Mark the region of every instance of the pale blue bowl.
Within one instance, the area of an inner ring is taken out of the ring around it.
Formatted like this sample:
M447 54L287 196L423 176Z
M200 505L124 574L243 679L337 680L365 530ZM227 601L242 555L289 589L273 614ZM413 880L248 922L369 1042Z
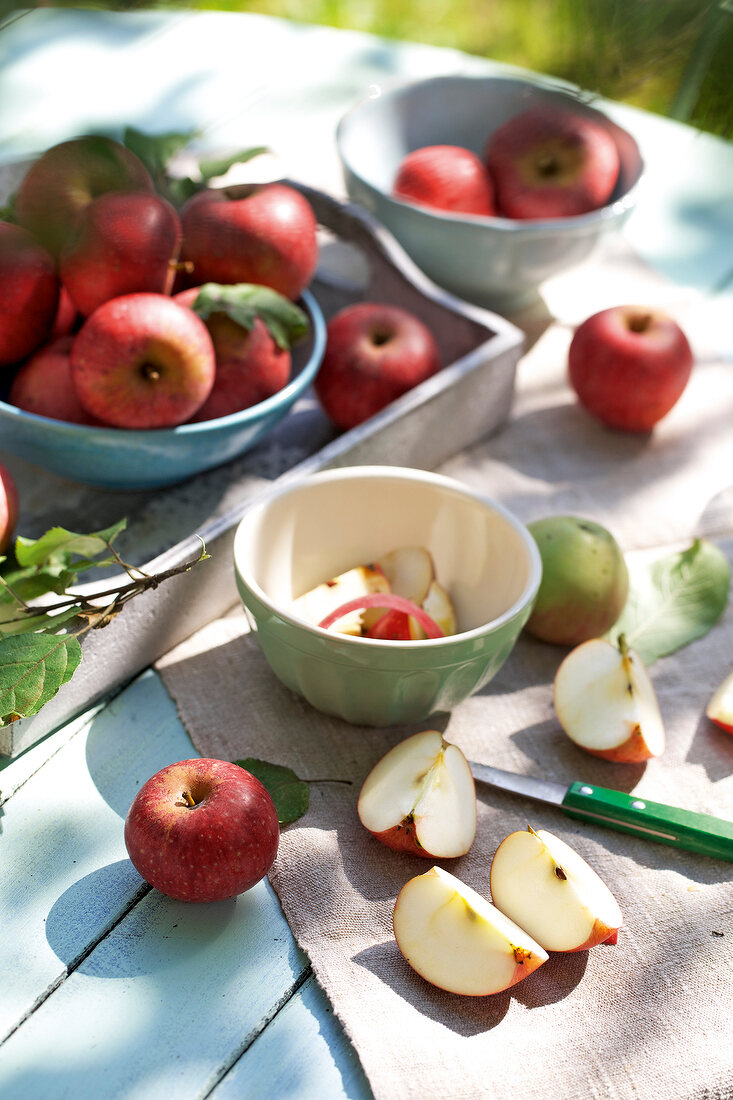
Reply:
M219 419L182 425L172 429L132 430L77 425L31 414L0 400L0 444L5 451L63 477L96 487L119 490L150 490L179 483L197 474L227 462L252 448L283 418L312 382L321 364L326 344L325 320L318 304L310 292L304 290L300 303L310 318L310 332L307 339L293 349L293 374L287 385L276 394L252 407Z
M644 165L635 138L578 94L524 79L450 74L417 81L382 90L354 106L340 121L337 131L337 148L349 197L377 217L392 233L415 262L434 282L461 298L499 312L521 308L537 298L543 281L587 259L606 233L622 228L634 208ZM398 167L407 152L426 145L456 144L481 154L490 133L515 114L541 104L569 107L601 124L611 134L620 154L621 172L609 204L588 214L542 221L525 221L444 213L392 198L391 191Z

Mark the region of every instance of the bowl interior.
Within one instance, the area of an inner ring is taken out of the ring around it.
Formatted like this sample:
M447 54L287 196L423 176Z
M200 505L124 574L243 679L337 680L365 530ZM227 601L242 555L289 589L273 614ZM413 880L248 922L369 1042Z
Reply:
M501 507L451 481L425 472L383 467L353 468L320 474L281 491L249 511L240 524L234 549L236 566L246 584L279 613L289 616L291 601L318 584L354 566L374 561L386 552L404 546L425 546L433 556L437 578L452 596L461 634L508 615L531 597L539 580L539 561L531 537L524 527Z
M416 82L389 90L358 105L342 119L338 133L339 152L348 168L377 190L389 196L398 166L407 153L422 146L436 144L455 144L465 146L481 156L489 134L514 115L541 103L569 107L581 114L592 117L609 131L619 150L621 165L618 183L609 203L618 200L637 183L642 173L643 163L637 144L629 133L574 94L517 79L499 77L445 76Z

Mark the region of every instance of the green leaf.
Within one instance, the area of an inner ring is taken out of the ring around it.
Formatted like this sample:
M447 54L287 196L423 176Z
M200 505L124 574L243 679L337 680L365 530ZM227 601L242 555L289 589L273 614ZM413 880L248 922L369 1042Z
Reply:
M659 658L674 652L708 633L721 617L727 605L730 587L730 567L723 553L709 541L697 538L688 549L642 565L630 565L630 593L624 611L609 633L610 639L616 641L620 634L625 634L630 647L636 651L647 666Z
M292 769L254 758L233 761L238 765L251 773L265 786L274 802L280 824L285 825L292 823L305 814L309 805L309 787L307 782L300 779Z
M56 634L70 622L78 617L78 607L72 606L59 612L55 612L51 615L37 608L25 610L17 605L11 606L5 604L0 607L0 638L12 635L41 630L49 634Z
M6 725L20 717L26 717L37 713L73 675L81 660L81 648L77 639L72 636L50 636L42 634L22 634L0 639L0 725Z
M309 329L309 321L305 312L288 299L271 288L260 285L243 283L230 285L206 283L201 288L192 306L193 311L204 320L216 313L223 313L247 330L251 330L257 317L263 320L279 348L286 350L306 335Z
M15 554L18 564L25 567L45 565L50 562L63 561L67 563L76 555L87 560L78 564L76 572L102 563L88 560L107 552L112 541L126 527L126 520L122 520L111 527L88 535L77 534L60 527L53 527L38 539L32 540L20 536L16 539Z
M269 152L269 148L264 146L250 148L225 157L215 158L205 158L199 161L199 169L204 183L215 177L225 175L233 165L245 163L254 158Z
M168 164L172 157L183 149L200 134L195 130L184 132L172 132L154 135L147 134L129 125L124 131L123 138L124 145L139 157L153 177L157 178L166 174Z

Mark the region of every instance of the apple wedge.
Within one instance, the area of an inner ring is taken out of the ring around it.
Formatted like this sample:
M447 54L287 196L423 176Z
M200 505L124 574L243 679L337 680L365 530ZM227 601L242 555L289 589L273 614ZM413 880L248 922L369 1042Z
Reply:
M396 745L374 766L365 779L358 798L357 813L364 827L388 847L433 859L458 857L469 851L475 837L477 822L477 808L474 782L467 760L458 746L447 743L439 731L427 730L414 734Z
M435 577L435 571L432 556L425 547L400 547L381 556L378 563L390 584L391 591L406 598L419 605L422 604Z
M433 580L422 603L422 608L438 625L445 635L455 634L457 630L455 611L450 597L447 591L437 580ZM425 633L415 620L411 618L410 623L411 636L417 640L425 637Z
M712 696L706 708L706 716L717 725L728 732L733 734L733 670L721 683Z
M661 754L665 746L665 736L662 718L651 678L639 656L628 645L621 635L618 647L605 639L594 638L580 644L565 657L554 676L553 702L557 717L565 732L576 744L592 754L615 762L638 763Z
M342 605L363 596L375 593L387 593L391 591L389 582L379 567L375 565L362 565L348 570L308 591L293 601L292 612L315 626L332 612ZM361 637L364 611L356 611L345 617L339 622L339 632Z
M525 831L517 831L506 837L497 848L490 870L490 886L493 904L523 928L547 951L571 952L588 949L613 937L622 924L622 914L613 894L598 875L580 855L561 839L544 830L536 832L530 827Z
M398 946L409 965L428 982L447 991L468 996L484 996L500 992L522 980L548 960L548 954L535 940L478 893L442 868L434 866L427 872L408 881L398 895L393 912L393 927Z

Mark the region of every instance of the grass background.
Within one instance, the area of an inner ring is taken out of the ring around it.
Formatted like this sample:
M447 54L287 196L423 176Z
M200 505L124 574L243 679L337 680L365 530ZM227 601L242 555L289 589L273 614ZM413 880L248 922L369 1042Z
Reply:
M389 38L410 40L455 48L564 79L592 92L682 120L723 137L733 138L733 0L152 0L121 0L117 3L61 1L60 6L130 10L143 8L208 9L262 13L304 22L361 30Z

